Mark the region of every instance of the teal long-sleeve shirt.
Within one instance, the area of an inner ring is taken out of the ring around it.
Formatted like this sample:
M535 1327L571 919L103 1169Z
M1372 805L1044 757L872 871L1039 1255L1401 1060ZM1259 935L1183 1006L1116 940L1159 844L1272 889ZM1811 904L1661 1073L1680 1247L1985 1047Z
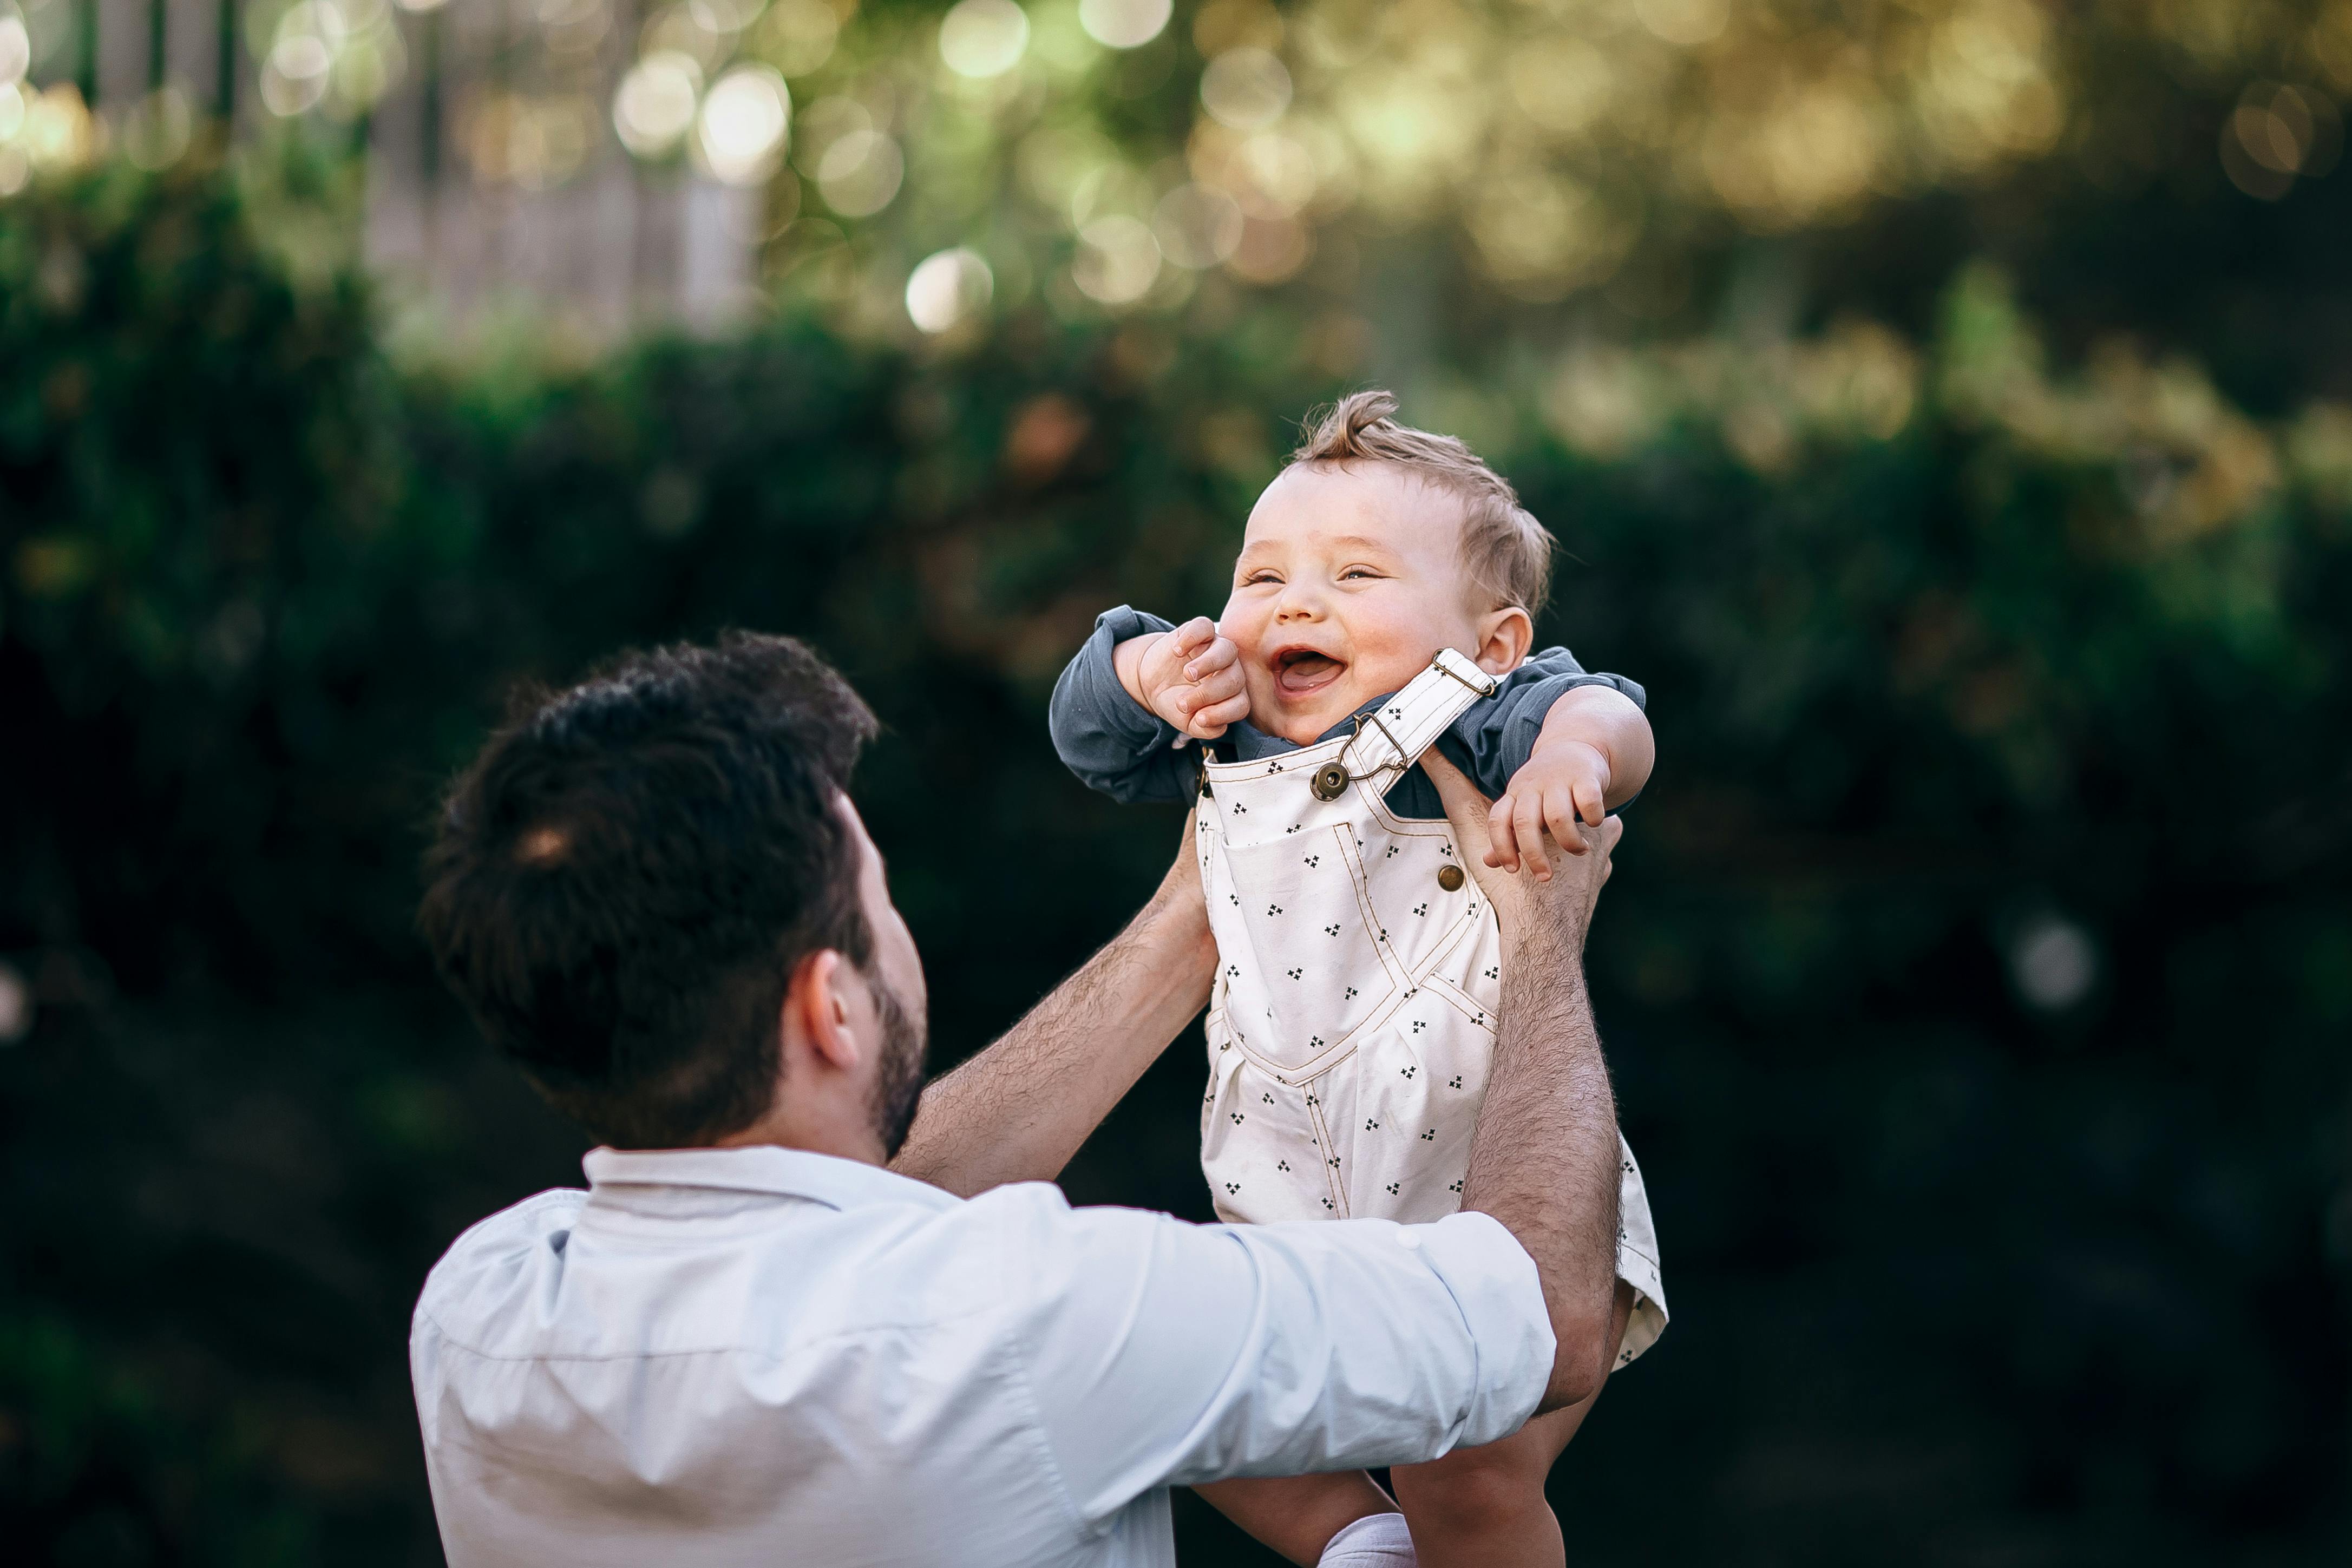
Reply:
M1150 632L1172 631L1171 622L1125 605L1098 616L1094 632L1057 680L1049 714L1050 732L1061 760L1087 786L1124 803L1189 800L1198 785L1197 759L1190 744L1178 747L1182 733L1135 702L1118 680L1112 653L1118 643ZM1534 653L1501 681L1496 695L1474 702L1436 743L1489 797L1502 794L1510 778L1527 762L1551 706L1569 690L1586 685L1610 685L1645 709L1646 695L1641 685L1617 674L1587 673L1566 647L1554 646ZM1389 809L1401 818L1436 819L1445 815L1434 785L1417 766L1406 772L1384 797ZM1301 748L1243 720L1212 744L1219 759L1253 760ZM1352 720L1332 727L1318 742L1351 731ZM1393 694L1381 694L1358 711L1371 711Z

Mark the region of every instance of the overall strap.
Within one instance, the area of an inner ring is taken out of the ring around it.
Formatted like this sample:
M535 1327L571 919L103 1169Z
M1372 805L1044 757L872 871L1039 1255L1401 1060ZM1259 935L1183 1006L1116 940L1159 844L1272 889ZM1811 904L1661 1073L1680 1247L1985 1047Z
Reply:
M1343 749L1338 761L1349 780L1388 775L1377 787L1384 791L1407 771L1473 703L1494 695L1499 684L1461 653L1442 648L1428 667L1403 689L1359 718L1356 735ZM1314 781L1317 794L1323 795L1326 781L1320 769Z

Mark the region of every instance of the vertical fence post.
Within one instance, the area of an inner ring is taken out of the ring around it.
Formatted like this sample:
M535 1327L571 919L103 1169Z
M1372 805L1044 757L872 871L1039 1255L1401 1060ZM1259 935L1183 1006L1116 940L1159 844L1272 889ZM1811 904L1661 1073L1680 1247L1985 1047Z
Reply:
M151 94L159 92L165 84L167 67L167 0L149 0L149 53L148 89Z
M237 33L238 0L217 0L215 103L217 114L225 128L233 124L236 108L238 41Z
M95 108L98 89L99 0L80 0L76 18L78 40L77 85L86 104Z
M446 5L434 7L424 14L419 109L420 123L419 150L421 183L429 203L437 191L441 171L443 126L442 30Z

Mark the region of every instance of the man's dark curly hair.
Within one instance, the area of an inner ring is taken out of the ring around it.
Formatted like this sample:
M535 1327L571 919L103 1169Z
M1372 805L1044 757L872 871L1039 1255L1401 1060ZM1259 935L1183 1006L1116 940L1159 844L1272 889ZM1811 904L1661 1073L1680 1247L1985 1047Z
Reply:
M801 958L829 947L868 969L874 943L858 898L859 852L836 803L876 719L844 680L809 649L790 638L734 632L712 646L676 645L623 655L566 692L529 691L449 791L426 862L420 926L443 975L488 1037L552 1103L616 1147L698 1146L751 1124L770 1109L776 1091L781 1002Z

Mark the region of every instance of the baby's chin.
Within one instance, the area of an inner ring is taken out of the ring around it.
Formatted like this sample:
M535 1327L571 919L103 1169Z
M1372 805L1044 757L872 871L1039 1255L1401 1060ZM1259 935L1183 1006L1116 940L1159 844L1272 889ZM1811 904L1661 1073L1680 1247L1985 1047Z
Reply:
M1359 708L1381 694L1358 692L1356 681L1345 680L1304 698L1286 699L1270 691L1263 701L1254 701L1251 720L1262 731L1297 746L1314 745L1336 726L1346 723Z

